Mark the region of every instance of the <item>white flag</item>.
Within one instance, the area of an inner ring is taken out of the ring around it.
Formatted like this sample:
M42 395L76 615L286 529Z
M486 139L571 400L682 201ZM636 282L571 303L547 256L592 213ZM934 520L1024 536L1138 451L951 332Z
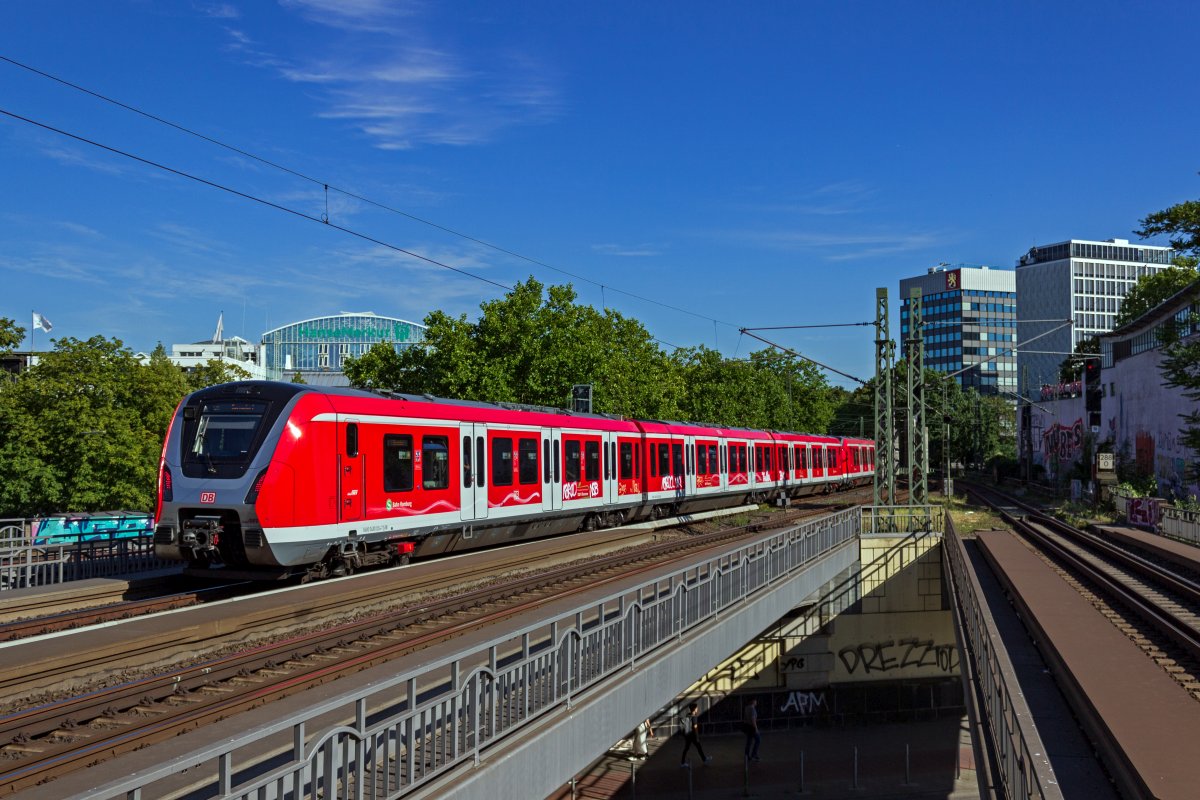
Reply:
M45 317L37 312L33 312L33 329L39 329L45 332L51 332L53 327L51 322Z

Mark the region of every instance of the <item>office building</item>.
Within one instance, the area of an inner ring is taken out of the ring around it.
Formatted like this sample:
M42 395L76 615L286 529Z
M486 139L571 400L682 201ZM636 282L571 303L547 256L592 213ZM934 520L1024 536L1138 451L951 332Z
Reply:
M901 341L908 338L911 289L921 290L922 303L925 367L948 374L958 373L954 377L964 389L975 388L982 394L1014 393L1016 386L1016 359L1015 355L1017 304L1014 271L1004 269L965 265L951 266L943 264L929 269L925 275L903 279L900 283L901 309Z
M1128 240L1089 241L1073 239L1055 244L1033 248L1019 259L1015 270L1018 307L1017 337L1021 345L1018 357L1018 374L1021 396L1037 401L1042 386L1059 384L1059 369L1062 362L1080 341L1110 331L1123 298L1140 277L1160 271L1170 266L1173 252L1169 247L1131 245Z

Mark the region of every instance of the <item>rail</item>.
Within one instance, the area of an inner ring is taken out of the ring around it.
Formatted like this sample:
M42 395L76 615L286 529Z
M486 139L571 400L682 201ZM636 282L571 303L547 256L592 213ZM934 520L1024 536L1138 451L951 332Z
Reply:
M992 623L990 613L981 602L977 576L967 567L965 546L947 513L943 553L943 569L948 589L956 601L953 605L957 626L963 639L959 646L965 661L969 661L974 680L983 701L983 710L996 756L996 763L1007 797L1034 800L1058 800L1063 797L1040 739L1031 743L1026 737L1026 728L1037 738L1028 707L1019 687L1009 688L1006 676L1014 674L1006 652Z
M335 797L351 800L400 797L463 765L480 763L495 744L550 714L565 711L597 685L774 584L784 580L859 536L862 514L855 508L799 524L667 575L493 639L472 650L426 662L416 674L401 674L345 691L295 716L264 725L89 791L84 797L95 798L163 796L156 784L186 770L201 783L204 796L266 800ZM264 741L287 741L277 759L260 760Z
M111 576L167 568L176 565L154 557L152 533L149 529L118 529L80 533L56 531L50 535L39 529L39 520L19 519L0 519L0 590L43 586L78 580ZM108 519L93 517L91 521Z

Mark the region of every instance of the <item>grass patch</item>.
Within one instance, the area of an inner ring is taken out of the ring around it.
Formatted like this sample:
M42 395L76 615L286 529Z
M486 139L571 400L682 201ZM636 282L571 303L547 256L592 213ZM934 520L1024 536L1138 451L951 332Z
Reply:
M1009 527L996 512L989 508L969 502L966 495L955 494L951 497L942 501L941 505L948 509L956 530L960 535L969 536L974 534L978 530L1004 529Z

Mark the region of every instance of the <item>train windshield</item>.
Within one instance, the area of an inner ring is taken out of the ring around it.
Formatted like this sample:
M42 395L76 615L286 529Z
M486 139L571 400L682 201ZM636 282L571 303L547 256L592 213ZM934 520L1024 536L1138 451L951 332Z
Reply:
M211 473L217 472L219 467L237 466L244 469L251 459L260 429L267 414L269 403L255 400L222 400L203 404L193 426L188 426L185 434L191 436L184 444L186 460L192 465L201 466Z

